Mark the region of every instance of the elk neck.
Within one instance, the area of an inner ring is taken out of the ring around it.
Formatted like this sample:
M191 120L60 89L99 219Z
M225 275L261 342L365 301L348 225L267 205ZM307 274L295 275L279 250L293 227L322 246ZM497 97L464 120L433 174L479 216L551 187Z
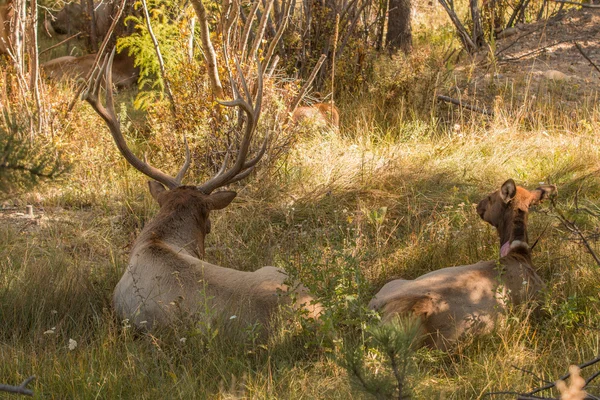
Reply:
M509 251L511 243L515 241L520 241L528 244L527 223L527 212L519 208L516 208L510 211L507 216L498 227L498 233L500 238L501 256L505 256Z
M208 217L208 211L204 205L196 202L174 202L163 205L158 214L148 224L143 230L138 239L136 244L140 244L149 242L161 242L174 248L178 251L182 251L198 258L202 258L204 254L204 250L205 228Z

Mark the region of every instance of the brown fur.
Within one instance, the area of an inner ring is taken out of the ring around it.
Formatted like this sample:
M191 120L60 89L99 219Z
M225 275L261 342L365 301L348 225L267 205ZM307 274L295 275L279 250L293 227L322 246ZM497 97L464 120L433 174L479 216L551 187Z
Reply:
M150 182L151 193L160 205L160 210L156 217L146 225L133 246L128 266L113 294L113 300L116 311L120 318L127 319L139 327L150 329L160 326L165 326L180 318L210 319L217 318L227 320L234 315L244 323L255 323L268 324L280 305L290 303L288 291L294 293L297 300L295 306L305 309L310 317L318 317L321 309L302 285L291 288L284 283L288 277L283 270L273 267L263 267L252 273L214 265L200 259L204 252L204 240L210 229L209 212L226 207L235 198L235 192L226 191L205 195L194 187L184 186L169 191L156 182Z
M84 10L79 2L72 2L65 5L56 15L50 24L55 32L59 34L72 35L80 32L84 34L79 37L88 40L89 49L94 48L89 41L91 34L91 17L86 7ZM113 16L117 10L117 2L110 0L105 0L100 2L94 2L94 10L96 34L96 40L100 43L104 38L109 30L113 20ZM126 29L123 23L119 22L116 26L115 36L120 36ZM125 14L130 10L126 9Z
M8 54L8 50L10 47L9 37L10 29L11 13L11 9L9 6L10 3L6 5L0 5L0 54Z
M412 314L420 317L426 337L425 342L429 346L445 349L466 334L483 333L490 332L494 327L499 314L509 305L518 305L528 301L543 287L543 282L534 269L531 261L529 248L526 243L526 217L530 205L536 204L557 190L552 186L543 186L531 192L515 185L510 179L497 191L488 196L478 204L477 210L482 219L496 227L501 239L501 245L508 241L511 245L507 255L498 260L484 261L471 265L445 268L431 272L413 280L399 279L386 283L368 305L373 309L381 311L384 323L399 314Z
M337 128L339 127L339 112L338 108L330 103L316 103L311 106L299 107L292 113L292 123L297 124L305 120L310 120L317 125L330 126Z
M87 55L78 57L68 56L60 57L41 64L41 69L48 78L60 81L67 79L74 79L85 78L94 64L96 54L89 54ZM124 53L115 54L112 70L112 75L113 83L119 88L129 87L135 83L139 76L139 70L135 67L133 58Z

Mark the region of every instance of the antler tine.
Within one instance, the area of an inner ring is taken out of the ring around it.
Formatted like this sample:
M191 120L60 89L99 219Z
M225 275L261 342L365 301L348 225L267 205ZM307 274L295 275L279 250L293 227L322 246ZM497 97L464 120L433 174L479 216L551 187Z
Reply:
M178 183L180 185L183 178L187 172L191 164L191 157L189 148L186 136L184 134L184 142L186 153L186 158L184 164L176 176L175 179Z
M238 107L247 115L246 126L237 155L236 161L232 168L224 172L225 162L218 173L212 178L203 184L198 186L198 189L208 194L217 188L240 180L247 176L262 157L266 150L266 138L261 149L253 159L247 162L246 161L251 141L260 115L262 95L262 70L260 62L257 59L258 81L256 106L252 105L252 98L249 91L244 77L236 59L236 64L240 78L247 100L243 99L233 80L232 85L235 97L233 101L219 103L225 106L232 107ZM229 157L229 151L226 157L227 161Z
M105 89L105 100L106 106L102 104L99 96L100 88L100 71L97 75L95 70L88 84L88 89L82 98L89 103L96 112L105 122L109 129L117 147L125 159L135 168L149 177L165 185L170 189L180 186L181 179L189 167L190 160L189 151L186 140L186 161L176 178L171 177L158 169L141 160L129 149L123 135L118 117L115 112L112 85L112 66L115 53L114 48L109 57L105 58L103 65L106 88ZM93 86L93 91L89 91Z
M252 98L249 90L244 76L243 75L239 62L239 61L236 56L234 60L235 60L236 70L240 79L245 95L249 102L251 102Z

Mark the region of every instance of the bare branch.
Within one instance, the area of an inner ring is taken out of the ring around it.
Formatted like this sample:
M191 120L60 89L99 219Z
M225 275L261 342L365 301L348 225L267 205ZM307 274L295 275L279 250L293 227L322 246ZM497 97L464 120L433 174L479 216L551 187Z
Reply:
M146 26L149 34L153 43L154 48L158 59L161 76L165 85L165 90L170 101L171 106L171 110L174 117L177 118L176 107L175 103L170 86L170 83L166 75L163 57L162 56L158 42L152 28L150 17L147 5L146 0L141 0L146 22Z
M294 100L290 109L290 113L293 113L300 103L304 97L310 86L314 80L316 76L322 65L327 57L325 54L322 54L315 66L309 77Z
M588 240L574 222L568 220L557 206L555 200L551 198L552 205L557 214L556 216L566 229L575 234L579 237L590 254L600 267L600 258L596 254L592 248Z
M285 14L283 17L275 36L271 42L264 60L265 69L267 69L276 47L284 32L287 27L290 15L292 2L290 1L287 5L285 10Z
M241 52L241 59L244 60L246 52L247 44L251 28L253 22L261 0L255 0L255 2L247 17L246 21L240 42L239 49Z
M266 28L269 16L274 0L268 0L267 4L265 8L254 39L251 50L248 54L248 58L256 58L257 53L265 33Z
M205 8L201 0L191 0L198 17L198 21L200 25L202 45L203 46L204 54L207 64L207 68L213 94L216 98L223 98L224 94L223 87L219 77L215 50L210 39L210 32Z
M489 116L493 116L494 115L493 111L491 111L484 109L465 103L460 100L451 98L447 96L439 95L438 94L437 99L443 101L448 102L459 106L466 109L484 114Z
M39 56L40 55L55 48L60 46L65 43L81 35L82 33L83 32L79 32L65 39L60 42L45 49L39 52Z
M599 72L600 72L600 67L594 63L584 51L582 47L576 42L574 42L574 43L576 47L585 59Z
M0 391L2 391L15 394L19 394L27 396L33 396L34 394L33 390L25 388L29 383L35 379L35 376L31 376L23 381L19 386L15 386L0 384Z
M109 29L96 55L93 66L88 72L85 78L86 82L90 80L93 75L100 64L100 60L103 58L106 48L119 21L125 8L127 0L122 0L115 14L112 16L113 20ZM66 114L70 113L82 93L89 85L84 84L79 87L76 93L67 110Z

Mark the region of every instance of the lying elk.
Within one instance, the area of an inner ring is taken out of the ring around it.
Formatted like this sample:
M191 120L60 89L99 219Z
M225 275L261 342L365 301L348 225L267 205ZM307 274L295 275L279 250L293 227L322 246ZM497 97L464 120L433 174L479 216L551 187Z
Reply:
M337 129L339 126L339 111L337 107L330 103L316 103L311 106L298 107L294 111L291 118L293 124L298 124L305 120L310 120L317 125L326 126L330 126Z
M75 80L81 78L85 78L94 67L96 54L89 54L80 57L66 56L56 58L40 65L41 69L47 78L59 81L70 79ZM134 59L124 51L116 55L112 67L112 80L118 88L126 88L130 87L136 83L139 77L139 69L134 66Z
M387 283L370 302L369 307L381 311L384 322L400 314L413 314L421 319L427 345L445 349L463 335L469 333L485 333L492 330L499 313L510 305L519 305L531 299L545 285L532 266L530 249L527 240L527 219L529 207L540 202L557 191L555 186L545 185L532 191L516 186L513 180L509 179L500 188L478 203L477 211L481 218L495 227L500 237L501 260L482 261L472 265L451 267L434 271L412 280L399 279Z
M146 225L133 245L127 267L113 294L114 307L119 317L133 322L137 327L150 329L170 324L179 317L206 318L217 316L225 318L235 315L250 323L259 322L266 326L281 304L290 302L288 292L293 292L296 298L295 306L303 308L310 317L317 317L321 309L302 285L288 287L285 282L288 278L283 270L273 267L263 267L251 273L213 265L200 259L204 254L204 241L211 228L209 217L210 211L224 209L237 195L232 191L213 191L248 176L265 152L267 140L254 158L246 160L261 110L262 92L262 72L259 64L256 99L254 105L242 73L238 71L247 99L242 98L236 85L232 80L235 100L220 104L237 108L246 115L246 124L235 162L228 170L229 152L219 172L203 184L196 186L184 186L180 184L191 162L187 142L185 164L174 178L142 161L131 152L125 141L114 108L112 90L106 90L106 107L99 100L99 70L94 73L84 98L105 121L121 153L130 164L153 180L149 182L150 193L160 206L158 214ZM104 68L107 87L111 87L112 54Z

